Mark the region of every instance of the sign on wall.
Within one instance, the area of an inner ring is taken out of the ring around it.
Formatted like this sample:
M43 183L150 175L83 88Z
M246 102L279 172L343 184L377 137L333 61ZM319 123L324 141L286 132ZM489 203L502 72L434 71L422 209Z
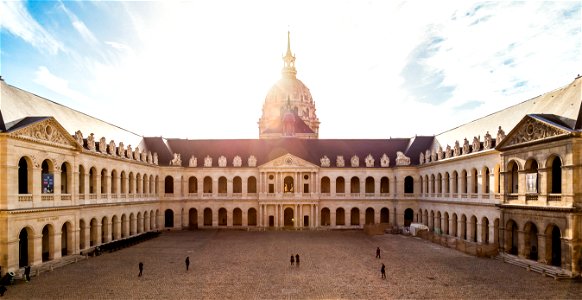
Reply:
M533 194L538 193L537 184L537 178L538 174L536 173L527 173L526 176L526 193L531 193Z
M53 174L42 174L42 192L45 193L53 193L54 191L54 181Z

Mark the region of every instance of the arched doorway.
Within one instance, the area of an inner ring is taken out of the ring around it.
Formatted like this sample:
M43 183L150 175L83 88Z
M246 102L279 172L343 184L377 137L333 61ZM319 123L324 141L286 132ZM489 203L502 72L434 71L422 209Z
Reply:
M293 209L288 207L284 209L284 226L287 227L293 227L294 225L295 220L294 219L294 211Z
M381 209L380 216L380 223L389 223L389 209L385 207Z
M67 222L63 224L61 232L61 256L65 256L69 255L73 253L72 240L72 226L70 222Z
M166 209L164 214L165 220L165 224L163 225L167 228L173 228L174 226L174 214L172 210L170 209Z
M515 255L519 254L518 253L518 227L516 223L512 220L509 220L506 226L506 249L507 253Z
M254 208L249 208L248 212L247 221L248 222L248 226L257 226L257 216L256 209Z
M372 208L367 208L365 214L365 224L367 225L374 224L375 222L374 213L374 209Z
M336 209L336 225L345 225L345 212L344 208L340 208L342 207Z
M189 211L189 228L192 229L197 229L198 227L198 213L196 208L191 208Z
M536 261L538 260L538 230L536 225L532 222L528 222L525 226L524 230L525 232L525 249L526 253L525 254L526 258Z
M86 240L85 236L86 230L85 226L86 227L84 219L80 219L79 224L79 249L82 250L86 248Z
M351 225L360 225L360 213L359 208L355 207L351 209Z
M53 230L51 225L46 225L43 227L42 234L42 260L43 262L48 261L53 259L53 252L52 250L54 246L53 235Z
M560 229L554 225L549 227L546 231L547 238L546 239L546 246L547 256L548 261L551 265L561 267L561 234Z
M29 174L30 174L29 170L29 165L26 159L24 157L20 159L18 166L18 188L19 194L29 194L29 185L30 187L29 178Z
M235 208L233 212L233 226L242 226L242 210L239 208Z
M410 226L410 225L413 221L414 213L412 209L410 208L406 208L404 212L404 226L406 227Z
M330 212L329 208L325 207L327 208L323 208L321 212L321 226L330 226Z
M212 226L212 210L209 208L205 208L204 213L204 226Z
M227 226L227 212L225 208L220 208L218 213L219 215L219 226Z
M29 240L29 236L31 235L28 228L24 228L20 231L19 238L19 267L24 267L29 265L29 262L33 260L32 256L34 252L33 249L34 245L32 240Z

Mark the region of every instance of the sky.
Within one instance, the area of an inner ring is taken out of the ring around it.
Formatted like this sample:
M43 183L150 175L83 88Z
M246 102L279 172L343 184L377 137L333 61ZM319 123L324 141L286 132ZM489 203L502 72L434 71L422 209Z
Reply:
M258 138L258 122L267 92L280 77L287 44L287 30L291 35L291 48L296 57L297 77L311 90L320 123L320 138L386 138L436 134L568 84L582 71L582 1L477 2L473 1L275 1L240 1L236 0L194 1L0 1L0 74L7 83L142 135L193 139Z

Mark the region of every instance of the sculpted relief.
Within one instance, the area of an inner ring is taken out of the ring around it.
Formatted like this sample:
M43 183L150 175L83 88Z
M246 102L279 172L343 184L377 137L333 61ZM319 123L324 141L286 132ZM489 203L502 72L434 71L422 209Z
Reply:
M388 156L384 153L382 157L381 156L380 164L381 162L381 167L389 167L389 165L390 161Z
M365 159L366 168L367 167L374 167L374 163L375 161L373 157L372 157L370 153Z
M471 151L470 150L469 142L466 137L464 140L462 151L462 154L467 154Z
M528 117L519 128L509 135L509 139L503 147L525 143L533 141L540 140L551 137L565 134L569 134L569 132L564 130L559 129L555 127Z
M197 167L197 158L193 155L192 155L189 160L189 167Z
M325 155L320 159L321 167L330 167L330 159Z
M220 156L218 160L218 163L219 167L226 167L227 163L227 160L225 156Z
M410 165L410 158L404 155L402 152L398 151L397 154L396 160L396 164L397 166L401 166Z
M484 137L484 142L483 146L485 150L492 148L492 138L488 130Z
M237 155L233 159L233 166L236 167L241 167L242 165L242 161L241 157Z
M351 162L351 166L354 167L359 167L359 157L355 155L353 157L352 155Z
M104 155L106 152L106 150L107 146L105 137L102 137L99 142L99 152L103 153Z
M345 165L344 157L342 156L337 156L336 161L336 166L339 167L344 167Z
M87 138L87 148L91 151L95 151L96 149L94 135L92 132Z
M248 159L248 166L251 167L256 167L257 161L256 157L253 155L251 155Z
M212 162L213 164L212 160L214 160L208 155L207 155L204 160L204 167L212 167Z

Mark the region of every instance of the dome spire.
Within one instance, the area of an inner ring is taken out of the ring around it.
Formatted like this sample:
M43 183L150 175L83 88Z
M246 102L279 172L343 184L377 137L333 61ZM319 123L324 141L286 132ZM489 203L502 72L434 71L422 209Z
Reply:
M286 55L282 57L284 64L282 71L283 76L295 77L297 72L295 68L295 56L292 54L290 44L290 33L288 30L288 39L287 50Z

